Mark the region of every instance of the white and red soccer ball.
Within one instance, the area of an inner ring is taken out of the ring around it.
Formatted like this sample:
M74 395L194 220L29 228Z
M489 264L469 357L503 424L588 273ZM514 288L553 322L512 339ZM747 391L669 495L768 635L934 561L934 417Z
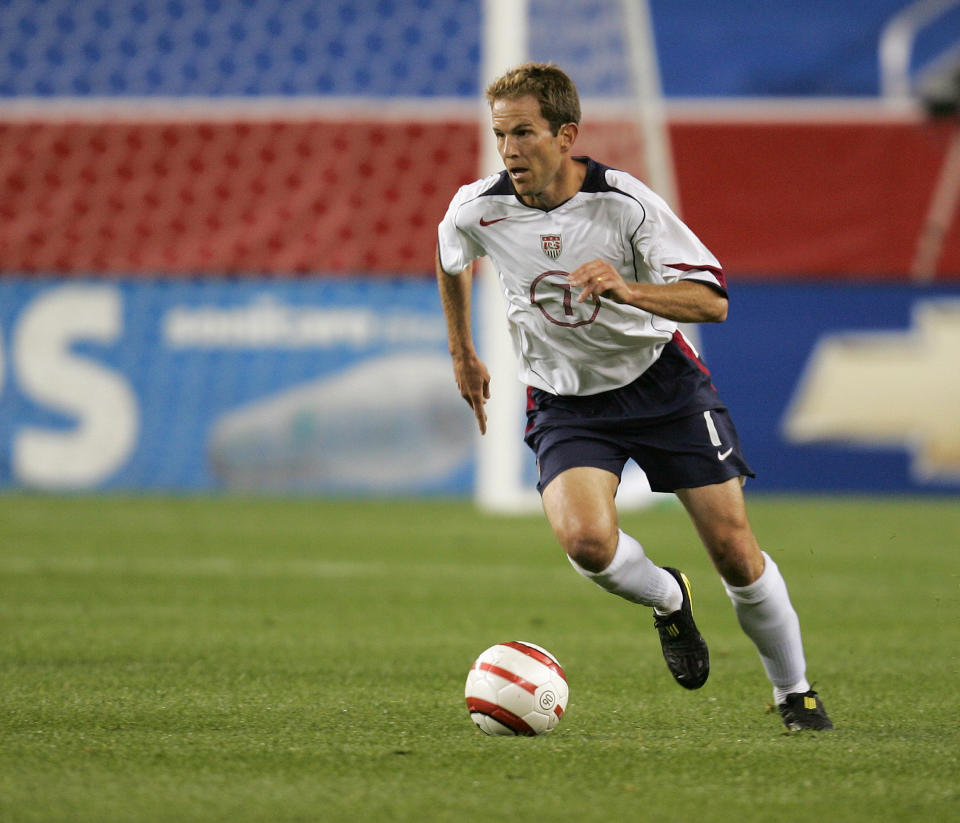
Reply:
M484 651L476 660L468 673L465 689L466 704L472 720L485 734L531 736L548 733L558 724L566 708L569 692L565 675L557 659L545 649L529 642L512 641L494 645Z

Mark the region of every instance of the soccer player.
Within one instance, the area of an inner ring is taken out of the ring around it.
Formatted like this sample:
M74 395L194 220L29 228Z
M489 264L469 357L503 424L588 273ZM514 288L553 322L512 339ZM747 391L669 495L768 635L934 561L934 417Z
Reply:
M777 565L759 546L747 518L741 485L751 471L743 456L736 430L703 363L678 328L679 323L721 322L727 317L725 277L716 258L654 192L630 175L572 153L581 118L578 92L569 77L553 64L526 63L497 78L486 91L495 138L505 171L464 186L456 193L439 228L436 267L455 376L461 394L474 411L481 434L486 432L485 402L490 396L490 375L474 348L470 319L472 263L485 254L498 270L513 340L528 389L528 424L525 439L537 456L541 501L549 523L575 570L611 593L652 608L667 666L680 686L697 690L709 674L709 651L692 617L689 581L678 569L654 565L636 539L619 529L615 497L624 463L632 457L645 472L653 490L674 492L683 504L723 582L741 626L759 652L784 724L791 730L833 729L819 696L808 684L799 621Z

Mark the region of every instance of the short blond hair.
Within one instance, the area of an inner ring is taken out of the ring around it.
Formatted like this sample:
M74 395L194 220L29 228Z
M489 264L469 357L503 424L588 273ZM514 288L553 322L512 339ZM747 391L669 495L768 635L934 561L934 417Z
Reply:
M552 63L527 62L508 71L492 82L486 90L486 95L489 105L500 99L513 99L525 96L532 96L539 102L542 116L547 120L554 135L558 133L561 126L567 123L580 123L581 113L579 96L575 85L568 75Z

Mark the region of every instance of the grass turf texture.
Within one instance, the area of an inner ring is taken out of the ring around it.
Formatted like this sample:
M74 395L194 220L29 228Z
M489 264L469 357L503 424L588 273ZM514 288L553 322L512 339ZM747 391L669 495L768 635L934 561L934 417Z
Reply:
M910 821L955 819L960 809L957 704L959 506L956 501L751 499L754 527L785 573L804 627L809 668L839 729L823 734L784 734L759 663L682 511L673 505L624 516L623 526L640 538L656 561L682 567L693 581L695 614L712 650L712 678L699 693L679 689L666 672L649 612L603 593L570 571L541 516L492 519L459 502L354 502L6 496L0 507L0 821L409 821L502 819L709 821ZM543 644L561 659L572 688L567 714L554 734L534 739L484 737L470 723L461 694L467 668L484 647L513 638Z

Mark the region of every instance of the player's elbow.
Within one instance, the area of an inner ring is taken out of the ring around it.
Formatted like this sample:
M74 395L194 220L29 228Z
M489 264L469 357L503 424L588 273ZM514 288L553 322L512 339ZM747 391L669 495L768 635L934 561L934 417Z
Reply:
M727 299L723 298L719 304L717 312L716 322L722 322L726 320L728 315L728 309L729 303Z
M702 322L722 322L727 319L728 309L728 301L726 297L719 294L715 294L712 299L702 307L704 312L704 318Z

